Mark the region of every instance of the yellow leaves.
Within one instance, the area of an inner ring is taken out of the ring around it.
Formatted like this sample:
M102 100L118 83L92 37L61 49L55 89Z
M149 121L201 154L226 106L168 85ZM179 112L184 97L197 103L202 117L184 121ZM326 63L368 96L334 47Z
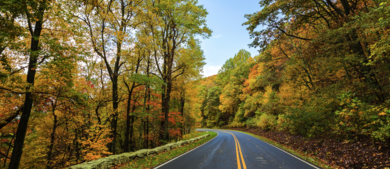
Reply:
M384 112L382 112L377 115L381 116L385 116L387 114Z
M262 103L262 104L266 104L270 101L270 97L272 92L272 86L267 86L265 89L265 93L263 94Z

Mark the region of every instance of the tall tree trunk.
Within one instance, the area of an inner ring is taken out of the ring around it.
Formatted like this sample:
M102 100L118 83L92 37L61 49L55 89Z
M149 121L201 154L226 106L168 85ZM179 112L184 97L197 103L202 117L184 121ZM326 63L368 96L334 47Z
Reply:
M132 122L131 121L130 113L131 103L132 94L134 87L134 82L131 88L131 90L129 86L128 86L126 82L125 83L126 87L127 85L128 91L128 96L126 112L126 124L125 139L124 148L124 152L129 152L130 150L129 145L130 147L130 142L129 138L130 132L130 126Z
M165 96L166 95L165 92L167 90L164 90L164 94L163 92L161 99L162 97L161 105L162 103L162 109L161 109L163 114L161 115L163 115L163 119L161 120L160 127L159 136L159 140L164 140L165 132L165 122L166 124L165 120L166 116L165 118L165 108L166 110L165 106L166 108L165 104L166 106L165 99L166 101ZM165 86L161 87L164 89L165 89Z
M145 147L148 148L149 148L149 119L147 116L146 121L146 127L145 125L146 129L145 134L146 135L145 140Z
M33 96L29 88L34 86L37 62L39 54L39 40L41 33L43 22L43 17L46 5L46 1L43 1L40 5L38 12L38 19L35 23L34 31L30 33L32 33L30 49L31 49L29 60L27 76L27 82L30 85L26 89L25 99L23 112L20 119L16 134L16 138L14 143L14 147L12 153L11 160L9 165L9 169L18 169L23 151L24 142L27 130L29 118L31 111L33 103ZM30 30L32 31L31 25ZM26 11L27 13L27 8Z
M180 128L181 136L185 135L184 134L184 132L183 128L185 127L184 124L184 114L185 98L185 91L184 88L181 94L180 105L180 110L183 121L181 125L181 130Z
M163 104L162 107L164 115L164 122L162 125L164 130L163 133L163 140L169 140L168 129L169 131L169 124L168 120L169 116L169 112L170 104L169 106L170 99L170 95L172 88L172 74L173 58L172 54L168 54L167 59L167 63L165 63L166 65L164 68L166 71L165 81L167 85L166 85L165 89L166 93L164 95L162 103Z
M132 130L132 126L130 130L130 125L131 127L134 121L134 117L130 116L130 112L131 103L132 95L133 91L136 86L135 87L135 82L133 82L131 88L130 87L126 82L124 79L124 82L128 90L128 96L126 112L126 128L125 137L124 148L124 152L130 152L130 140L132 139L129 139L130 133L133 129ZM135 73L138 73L139 67L141 61L141 57L140 59L139 57L137 63ZM132 117L133 121L130 121ZM131 111L132 113L134 110Z
M47 163L46 168L49 169L51 168L51 160L53 148L54 147L55 135L56 130L58 121L57 119L57 115L55 113L55 106L54 106L52 111L53 111L54 122L53 123L53 128L51 134L51 138L49 148L49 150L47 154Z
M135 116L132 115L131 117L131 121L130 136L130 142L131 140L130 145L130 150L133 151L135 150L134 142L133 137L134 126ZM133 104L132 112L134 112L135 108L135 104Z
M76 163L78 163L78 162L81 157L81 151L78 140L77 139L79 135L79 131L77 128L75 131L75 140L74 138L75 145L76 159Z
M112 90L113 108L114 113L112 116L111 123L112 133L113 140L110 147L110 151L114 154L116 154L116 150L115 145L116 147L117 134L117 130L118 112L118 103L119 105L118 98L118 81L119 69L120 57L121 45L119 42L117 49L118 50L117 57L115 64L114 71L111 75L112 77Z
M149 92L149 84L147 81L145 84L144 101L144 111L146 115L148 112L148 108L147 103ZM147 148L148 143L146 142L148 142L147 137L146 124L147 126L147 120L146 121L145 121L143 117L141 118L144 124L143 128L144 132L143 131L144 135L144 144L143 146ZM150 54L149 52L147 63L146 74L149 79L149 74L150 58ZM147 116L146 118L147 119Z

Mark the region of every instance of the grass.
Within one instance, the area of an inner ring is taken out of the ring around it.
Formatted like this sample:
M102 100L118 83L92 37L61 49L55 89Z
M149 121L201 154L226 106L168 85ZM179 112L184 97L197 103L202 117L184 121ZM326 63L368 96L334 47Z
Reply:
M135 160L120 167L120 169L140 169L151 168L156 166L171 159L184 153L199 146L208 141L212 139L216 136L217 136L217 133L213 132L195 132L190 138L206 134L210 134L210 136L193 143L189 144L186 145L170 151L164 152L161 153L153 156L149 156L144 158L140 158Z
M250 135L263 141L270 144L275 146L288 152L300 158L317 166L323 168L334 168L321 161L321 159L309 155L305 152L301 152L293 149L289 147L282 144L280 144L272 140L265 137L260 136L245 132L236 130L233 131L235 131ZM223 128L222 130L224 130Z

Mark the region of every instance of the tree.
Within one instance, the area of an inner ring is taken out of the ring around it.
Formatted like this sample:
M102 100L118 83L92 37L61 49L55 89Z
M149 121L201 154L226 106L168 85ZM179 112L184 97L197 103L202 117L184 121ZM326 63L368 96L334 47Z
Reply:
M367 37L365 34L359 34L366 28L357 18L364 13L371 11L378 7L379 1L368 3L362 0L355 1L347 0L332 1L328 0L307 0L303 1L292 1L288 2L282 1L260 1L263 10L257 13L246 15L248 21L243 24L248 25L248 29L252 38L256 39L249 45L255 47L259 46L264 50L269 46L274 39L283 39L287 37L311 43L313 51L318 55L329 57L340 57L345 59L345 68L353 68L359 76L358 78L364 81L365 85L374 93L378 102L384 102L387 98L382 85L384 80L377 78L377 72L369 65L371 52L369 46L372 40L380 38L377 31L372 39ZM267 26L267 28L259 31L255 29L261 24ZM313 46L327 46L322 48L316 48ZM340 52L334 53L335 49ZM360 13L357 11L365 11Z
M78 16L84 23L89 32L90 43L91 43L95 54L103 60L107 69L112 85L112 99L113 111L110 122L111 124L113 141L110 145L110 152L116 153L117 134L118 112L119 99L118 90L119 77L121 68L125 62L121 60L124 56L129 54L131 47L131 35L130 37L131 30L136 28L137 24L136 19L134 19L138 14L143 1L139 0L117 1L110 0L108 1L94 1L91 3L85 3L81 12L83 16ZM115 43L115 47L111 45Z
M18 168L23 151L23 147L26 134L28 126L28 122L33 104L34 94L37 91L34 91L35 74L36 74L39 64L44 63L47 58L52 57L57 57L62 54L52 51L62 45L67 46L60 42L59 39L51 41L46 38L41 38L44 27L44 22L48 20L53 23L51 28L55 29L60 28L64 20L56 20L59 18L53 18L48 16L46 12L50 11L57 14L61 15L58 9L53 10L50 6L56 4L49 1L25 1L21 2L17 1L15 5L20 5L20 8L15 8L20 10L21 17L27 24L27 29L29 33L30 48L27 53L28 53L28 60L27 81L26 87L22 93L25 95L22 114L19 122L13 149L12 154L11 161L8 168ZM44 35L50 34L49 32L45 32ZM59 38L63 38L62 34L60 34ZM14 15L13 18L19 15ZM67 41L66 37L63 40ZM45 46L41 43L44 42ZM64 29L65 31L69 29Z
M163 140L168 140L168 117L170 108L169 105L171 94L173 77L173 73L182 69L181 65L174 65L175 61L177 58L177 51L181 45L187 42L190 37L197 35L201 35L205 37L210 36L211 32L206 26L205 19L207 12L203 7L198 5L196 0L165 0L161 1L149 1L149 8L155 8L150 12L154 13L151 15L155 17L160 21L158 25L153 25L153 23L148 23L153 37L156 38L156 44L161 51L159 53L155 52L154 57L159 75L166 85L162 86L163 90L162 99L162 111L164 115L164 121L162 121L161 126L162 131L159 138ZM159 64L160 60L158 56L161 56L162 65Z

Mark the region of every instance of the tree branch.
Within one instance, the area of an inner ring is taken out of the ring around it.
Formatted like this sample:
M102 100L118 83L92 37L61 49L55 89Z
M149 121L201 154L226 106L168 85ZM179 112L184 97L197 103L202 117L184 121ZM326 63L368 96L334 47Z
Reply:
M275 28L276 28L280 31L288 36L303 40L308 40L309 41L313 39L309 39L300 37L290 34L289 34L285 31L279 27L277 26L271 26Z
M0 121L0 129L7 125L9 123L13 120L23 111L24 107L24 105L20 107L17 111L12 114L11 115L11 116L2 121Z

